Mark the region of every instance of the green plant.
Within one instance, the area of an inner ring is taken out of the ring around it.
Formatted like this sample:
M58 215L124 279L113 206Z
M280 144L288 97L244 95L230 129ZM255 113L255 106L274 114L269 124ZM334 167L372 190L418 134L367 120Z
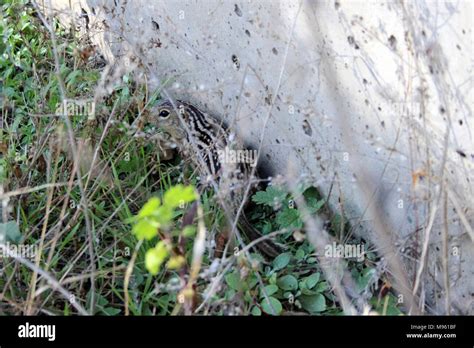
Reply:
M170 224L172 220L176 215L176 211L177 207L184 208L185 204L192 202L198 197L196 192L193 186L175 185L165 192L162 203L158 197L151 197L137 215L128 220L133 223L133 232L139 240L151 240L160 235L163 237L158 241L154 247L147 250L145 260L145 264L148 271L154 275L158 274L162 264L169 258L167 265L167 269L179 269L185 262L183 255L173 255L173 237L177 236L188 237L192 236L194 229L192 226L187 226L180 231L174 231L170 234Z

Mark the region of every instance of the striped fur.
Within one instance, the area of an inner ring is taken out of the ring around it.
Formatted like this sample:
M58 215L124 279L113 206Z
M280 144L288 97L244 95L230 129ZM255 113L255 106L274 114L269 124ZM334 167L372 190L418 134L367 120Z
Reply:
M165 133L169 134L172 140L183 154L192 159L202 179L211 175L219 185L217 193L227 202L233 213L236 213L244 197L244 190L250 179L250 167L244 163L222 163L218 153L226 148L237 149L241 147L235 140L230 142L228 133L223 126L214 119L191 104L176 99L175 108L170 101L165 101L158 105L154 112L157 124ZM242 213L238 223L249 239L254 240L262 235L249 223ZM261 252L270 257L276 257L281 251L271 242L266 240L256 245ZM181 117L177 115L178 110ZM195 153L197 148L199 154Z

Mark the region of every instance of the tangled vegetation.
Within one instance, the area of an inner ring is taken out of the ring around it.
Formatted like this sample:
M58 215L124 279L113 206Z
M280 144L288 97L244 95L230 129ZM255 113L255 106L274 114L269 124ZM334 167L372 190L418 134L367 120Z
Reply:
M254 248L220 255L213 252L218 247L223 215L210 190L198 190L199 183L190 165L177 155L170 160L160 160L153 138L154 130L140 119L161 96L127 72L104 87L104 61L85 38L53 21L54 38L32 3L25 0L10 0L2 5L0 56L1 105L0 166L3 223L0 231L3 245L35 245L36 254L29 260L20 257L4 257L0 262L0 313L13 315L26 314L66 315L77 314L117 315L224 314L280 315L293 314L339 315L343 312L319 264L315 247L305 239L303 213L294 202L303 196L312 215L329 209L316 189L303 185L295 191L275 182L252 195L250 221L264 234L273 233L278 243L285 246L285 251L273 260L265 260ZM355 283L355 295L365 298L379 314L400 314L396 298L390 292L376 253L367 248L363 262L353 259L344 260ZM94 116L79 114L65 119L60 111L64 100L84 100L96 97L98 88L103 88L95 105ZM331 214L327 225L334 237L354 244L367 242L352 236L350 224L340 214ZM199 265L195 265L195 245L203 227L206 232L205 246ZM190 222L185 220L197 202L199 211Z

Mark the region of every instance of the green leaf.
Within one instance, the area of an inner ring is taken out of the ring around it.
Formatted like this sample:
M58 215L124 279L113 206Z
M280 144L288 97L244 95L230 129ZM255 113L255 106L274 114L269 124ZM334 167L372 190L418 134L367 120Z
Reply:
M159 224L149 219L143 219L138 222L133 226L132 230L136 237L141 240L142 239L150 240L156 236L157 234L157 229L159 225Z
M305 251L301 248L299 248L295 254L295 258L298 260L303 260L305 256Z
M166 246L163 241L159 241L154 248L147 250L145 257L145 265L147 269L152 275L156 275L159 271L163 262L165 261L169 254Z
M99 293L89 290L86 296L86 301L89 303L91 300L92 294L94 294L96 305L95 309L94 314L100 314L104 312L104 307L108 306L109 301L104 296Z
M330 224L332 229L337 230L344 228L344 224L343 221L345 221L342 217L341 215L336 213L331 220L331 222Z
M292 228L299 229L303 227L303 222L300 217L300 213L297 209L285 208L285 209L278 213L276 219L277 224L282 228Z
M264 298L261 302L261 306L264 312L268 314L274 315L278 315L280 314L282 310L282 306L279 300L273 297L267 297L269 298Z
M301 304L304 309L311 313L316 313L324 311L326 309L326 305L324 296L320 294L317 294L313 295L302 295L298 298Z
M278 291L278 286L274 284L271 284L264 287L265 293L262 290L260 293L260 297L264 297L266 292L266 296L270 296L274 294Z
M290 299L292 296L294 299L294 295L291 291L287 291L283 293L283 298L288 299Z
M309 209L309 212L313 214L320 210L323 205L324 207L325 201L324 199L319 199L319 194L318 190L314 187L310 187L304 191L303 195L305 199L306 204Z
M252 289L254 287L258 284L258 278L253 274L251 274L247 279L246 284L248 289Z
M173 213L173 209L166 205L162 205L157 209L155 217L156 221L161 225L166 225L172 220L174 216Z
M183 237L190 238L188 237L193 237L196 233L196 226L192 225L188 225L183 229L182 233Z
M9 221L5 223L0 223L0 242L4 243L8 242L16 244L20 242L21 238L21 232L20 234L19 228L16 222L14 221Z
M239 272L235 271L235 272L227 274L225 277L225 280L228 286L233 289L237 291L241 290L242 284Z
M376 273L376 272L375 268L365 268L359 275L356 280L356 282L357 288L359 293L366 289L370 282Z
M155 215L160 205L160 201L158 197L153 197L148 200L140 210L138 214L139 218L147 217Z
M315 286L314 291L319 292L324 292L329 289L327 282L323 281L323 282L318 283L316 287Z
M170 188L164 195L163 202L166 205L172 208L176 208L183 204L191 202L197 199L197 194L193 186L185 186L180 184Z
M273 261L273 266L274 270L280 270L286 267L289 263L291 259L291 253L287 252L288 253L283 253L276 257Z
M181 255L177 255L170 258L167 264L167 268L170 269L180 269L186 262L185 258Z
M312 289L318 282L320 278L320 273L315 273L310 276L306 278L305 277L306 286L308 289Z
M302 294L305 295L316 295L318 292L314 290L311 290L306 287L306 282L300 282L299 286Z
M171 300L169 294L165 294L161 296L158 295L157 301L156 302L158 306L164 310L167 310L169 306L170 300Z
M236 290L235 290L231 288L229 288L225 293L224 298L226 299L224 300L230 301L234 298L236 294Z
M108 315L109 316L113 316L117 315L122 311L119 308L107 307L103 309L104 314Z
M254 306L251 311L251 314L255 316L261 316L262 312L261 312L260 308L259 308L256 306Z
M320 278L320 273L315 273L310 276L305 278L299 283L299 287L303 295L315 295L319 293L320 292L315 289L313 289L318 282Z
M313 214L317 212L324 206L325 202L325 200L320 200L313 204L309 205L308 206L309 210L308 208L310 214Z
M289 291L296 290L298 287L298 282L296 278L292 275L287 275L278 279L277 282L278 287L284 290L291 290Z
M285 199L287 195L286 193L273 186L268 186L265 191L260 191L255 194L252 198L252 201L258 204L262 204L267 205L271 207L274 207L280 205Z

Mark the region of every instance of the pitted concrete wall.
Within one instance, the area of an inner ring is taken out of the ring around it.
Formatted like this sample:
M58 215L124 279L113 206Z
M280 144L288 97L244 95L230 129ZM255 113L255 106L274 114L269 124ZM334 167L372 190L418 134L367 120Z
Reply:
M473 245L474 157L472 102L472 7L466 0L454 3L423 1L401 3L376 1L139 1L71 0L52 0L54 9L86 31L110 62L145 72L152 87L164 83L172 95L191 102L235 125L235 131L256 149L264 129L262 162L276 174L288 175L312 182L327 196L332 186L331 201L336 211L342 207L356 229L373 235L373 225L359 182L360 176L369 177L372 186L371 201L382 208L386 225L393 235L393 245L404 255L416 238L422 246L427 226L432 225L423 289L434 313L443 313L445 292L443 284L442 241L446 225L448 234L449 284L454 311L474 314L474 249ZM413 272L415 263L404 257L408 271ZM446 203L448 224L442 219Z

